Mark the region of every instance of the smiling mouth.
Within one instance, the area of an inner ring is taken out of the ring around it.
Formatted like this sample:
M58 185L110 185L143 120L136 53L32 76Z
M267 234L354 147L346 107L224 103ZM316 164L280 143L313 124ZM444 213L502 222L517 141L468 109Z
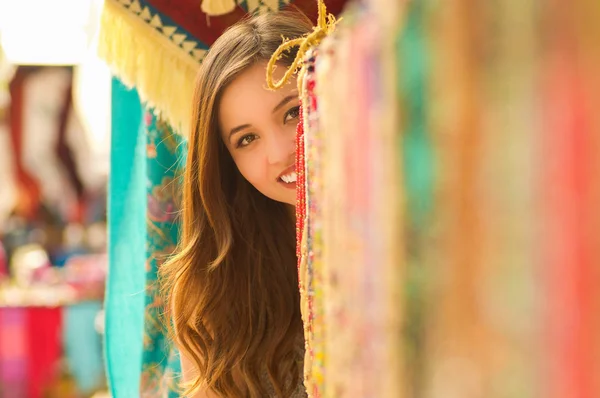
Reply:
M295 171L292 171L292 172L282 175L278 178L279 181L288 184L295 184L297 179L297 175Z
M295 170L295 166L290 166L290 167L282 172L277 179L277 182L281 184L285 187L289 189L296 189L297 174Z

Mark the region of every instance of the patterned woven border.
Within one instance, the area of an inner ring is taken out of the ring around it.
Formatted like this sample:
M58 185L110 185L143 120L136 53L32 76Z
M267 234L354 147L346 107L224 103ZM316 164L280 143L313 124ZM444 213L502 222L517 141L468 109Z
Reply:
M131 13L139 18L156 31L182 50L196 61L200 63L208 51L204 44L198 41L190 34L178 26L167 17L157 11L153 7L146 5L142 5L139 0L116 0L115 2Z
M196 62L201 62L206 54L207 50L207 45L199 41L189 32L185 30L167 16L159 12L153 7L138 0L113 0L132 14L139 18L175 45L191 56ZM265 13L278 10L283 6L290 4L291 0L236 0L237 4L248 13ZM198 12L200 13L200 6L198 6Z

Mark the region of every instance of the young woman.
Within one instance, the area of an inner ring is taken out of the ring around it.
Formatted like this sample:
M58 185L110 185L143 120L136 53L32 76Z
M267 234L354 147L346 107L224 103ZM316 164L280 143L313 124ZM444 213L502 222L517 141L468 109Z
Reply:
M271 56L282 43L282 38L293 39L309 33L313 27L310 21L293 13L275 13L244 20L228 30L214 44L201 66L195 92L195 111L184 180L182 242L178 253L161 271L176 342L181 351L183 378L188 385L186 396L195 398L216 397L306 397L302 379L304 344L299 298L295 248L295 134L299 116L299 96L295 80L276 91L266 89L266 66ZM274 78L280 78L296 56L294 49L280 58Z

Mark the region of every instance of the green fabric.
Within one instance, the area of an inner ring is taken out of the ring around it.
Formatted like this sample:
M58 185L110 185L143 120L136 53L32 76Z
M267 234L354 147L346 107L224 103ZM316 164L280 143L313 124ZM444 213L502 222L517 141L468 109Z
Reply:
M428 64L428 52L423 20L426 9L426 2L421 2L410 5L405 27L398 41L399 86L400 93L405 109L406 120L405 129L403 133L402 154L404 161L406 191L410 219L416 224L422 224L426 222L432 205L433 195L433 157L432 146L427 123L427 78L429 73Z
M147 167L147 200L148 206L147 219L146 298L144 345L141 384L140 389L142 397L163 397L176 398L177 377L180 372L180 365L178 352L167 337L159 316L163 306L159 293L157 278L158 269L174 250L179 240L179 205L181 201L181 172L186 148L184 139L173 131L169 125L153 116L152 111L146 113Z
M434 156L428 123L428 81L429 69L428 46L424 20L426 16L428 1L410 3L404 28L399 35L397 43L398 77L398 89L404 110L402 114L406 116L399 142L399 155L403 160L404 191L406 196L406 207L404 212L407 218L405 223L407 263L405 286L405 306L406 316L405 329L406 367L409 371L408 379L411 383L409 391L422 391L425 363L425 343L423 339L425 327L425 293L428 268L425 262L424 250L428 250L426 242L433 203L434 173Z
M112 108L111 169L109 181L109 208L108 212L109 234L109 272L107 286L105 344L107 373L112 397L120 398L138 397L142 357L142 341L144 314L144 267L146 232L145 226L146 206L146 186L145 139L141 127L142 108L136 91L129 91L117 80L112 81Z

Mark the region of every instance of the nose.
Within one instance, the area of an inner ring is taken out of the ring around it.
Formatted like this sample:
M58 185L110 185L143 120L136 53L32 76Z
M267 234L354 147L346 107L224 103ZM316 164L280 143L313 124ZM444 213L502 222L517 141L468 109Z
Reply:
M295 150L295 136L289 134L277 133L275 134L271 134L268 141L268 160L269 164L283 164L287 166L294 160Z

